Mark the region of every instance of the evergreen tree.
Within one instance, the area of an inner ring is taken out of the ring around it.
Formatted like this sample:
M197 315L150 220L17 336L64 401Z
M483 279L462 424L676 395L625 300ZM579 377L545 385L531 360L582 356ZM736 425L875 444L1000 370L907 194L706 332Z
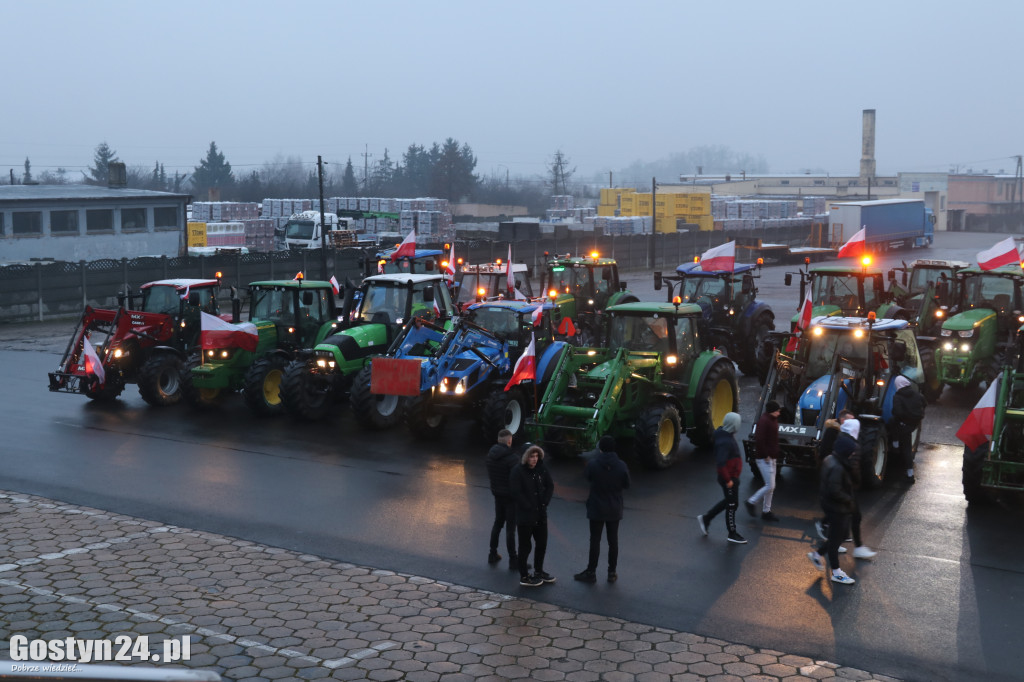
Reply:
M355 176L353 164L350 156L344 170L341 185L341 196L353 197L358 195L358 183Z
M477 183L477 177L473 174L477 161L467 143L461 146L452 138L448 138L438 152L437 161L433 166L432 181L432 192L434 196L447 199L451 202L455 202L472 195ZM437 147L435 142L432 154Z
M95 149L93 166L89 168L89 174L85 176L85 183L95 185L107 185L109 177L109 164L115 162L119 162L116 152L110 148L108 144L104 141L99 144Z
M211 142L206 156L194 170L191 181L194 190L199 197L205 196L211 188L228 189L235 183L230 164L226 161L223 153L218 150L215 142Z

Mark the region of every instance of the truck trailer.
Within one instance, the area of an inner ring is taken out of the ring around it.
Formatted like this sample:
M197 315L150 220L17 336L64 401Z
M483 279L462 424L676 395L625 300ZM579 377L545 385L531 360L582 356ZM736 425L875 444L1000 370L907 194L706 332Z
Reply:
M892 249L926 247L932 244L934 236L934 214L926 208L923 200L903 199L888 199L884 200L836 203L831 206L829 220L831 237L836 246L841 245L863 228L865 232L865 249L870 252L884 252Z

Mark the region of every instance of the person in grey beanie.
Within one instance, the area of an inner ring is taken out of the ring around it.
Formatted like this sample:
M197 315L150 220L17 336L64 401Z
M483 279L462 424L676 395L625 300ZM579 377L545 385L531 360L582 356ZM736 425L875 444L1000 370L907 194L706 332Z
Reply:
M620 459L615 451L615 438L606 434L599 441L596 455L590 458L585 468L585 477L590 483L590 490L586 505L590 528L588 565L584 571L574 575L574 580L591 583L596 582L596 573L600 552L602 529L606 531L608 546L608 582L615 582L617 578L618 538L618 527L623 515L623 490L630 486L630 477L627 465Z
M714 432L714 450L719 484L723 491L723 498L706 513L696 517L703 536L708 536L708 526L713 518L724 510L726 514L726 522L728 533L728 541L735 544L744 544L748 541L736 531L735 515L738 504L738 493L743 464L738 445L735 438L741 422L741 416L733 411L725 415L722 425Z

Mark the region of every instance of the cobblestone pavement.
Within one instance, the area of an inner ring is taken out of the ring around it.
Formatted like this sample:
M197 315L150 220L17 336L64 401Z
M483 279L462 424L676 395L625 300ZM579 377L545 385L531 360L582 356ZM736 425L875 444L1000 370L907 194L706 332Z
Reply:
M563 608L531 600L389 571L337 562L245 541L19 494L0 492L0 658L10 658L11 636L50 640L72 637L89 640L147 636L150 653L162 655L164 641L190 639L191 659L178 665L218 672L226 680L318 679L431 680L639 680L891 680L832 663ZM556 585L534 590L538 598Z

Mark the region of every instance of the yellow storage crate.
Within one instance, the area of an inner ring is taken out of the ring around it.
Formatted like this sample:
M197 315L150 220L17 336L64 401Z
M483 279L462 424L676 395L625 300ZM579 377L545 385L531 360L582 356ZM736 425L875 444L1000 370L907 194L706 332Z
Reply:
M188 247L203 247L207 246L207 239L206 222L190 222L187 223Z
M607 217L615 216L618 209L616 205L612 204L610 205L602 203L598 205L597 210L597 215L600 216L609 216Z

